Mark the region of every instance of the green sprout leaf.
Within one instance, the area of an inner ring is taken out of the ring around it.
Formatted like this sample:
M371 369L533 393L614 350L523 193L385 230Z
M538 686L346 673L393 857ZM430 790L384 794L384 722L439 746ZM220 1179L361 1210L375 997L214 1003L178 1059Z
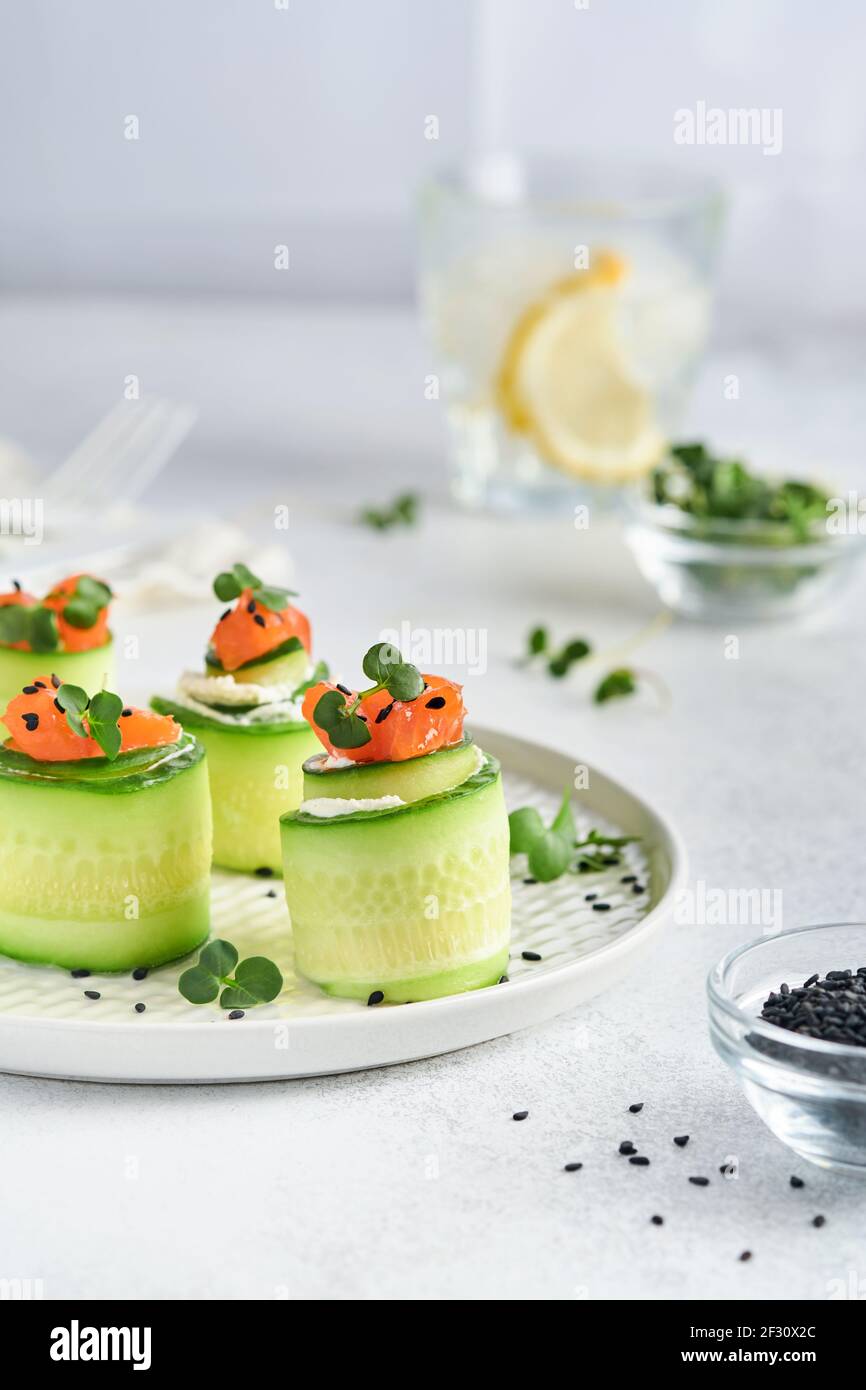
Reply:
M29 610L29 634L27 639L34 653L46 653L56 650L59 644L59 632L55 613L40 604Z
M88 575L82 575L78 580L76 585L75 596L93 605L98 609L102 609L108 605L113 597L113 591L105 582Z
M545 833L544 823L539 812L533 807L522 807L509 814L510 843L510 854L528 853L533 843Z
M118 755L121 745L121 736L118 723L123 707L123 702L117 694L104 690L98 692L92 697L87 715L90 733L99 745L106 757L113 761Z
M532 843L528 853L528 866L530 874L542 883L558 879L568 867L572 854L571 846L564 837L551 828L546 831Z
M546 652L549 646L549 634L546 628L542 626L537 626L530 631L527 640L527 656L531 657Z
M551 829L565 839L570 849L575 845L577 832L571 800L571 793L570 788L566 788L561 805L552 824Z
M251 957L242 961L235 971L234 983L225 988L220 997L220 1006L225 1009L253 1007L258 1004L271 1002L282 991L283 979L280 971L272 961L264 957Z
M244 590L249 589L255 601L271 611L278 612L288 606L289 599L295 596L294 592L280 586L267 585L244 564L236 563L232 568L217 575L213 583L214 594L223 602L229 602L239 597Z
M28 640L30 628L30 610L21 604L11 604L0 607L0 643L8 644Z
M266 608L274 612L280 612L288 606L290 597L295 596L294 592L283 588L263 585L253 587L253 596L257 602Z
M217 598L224 602L231 601L239 596L242 588L233 574L229 572L220 572L213 581L213 589Z
M425 685L423 678L417 668L411 664L402 662L392 669L385 683L385 687L394 699L406 702L410 702L418 698L423 692Z
M323 693L316 705L313 714L314 722L325 731L334 747L341 748L353 748L360 747L371 741L371 733L365 720L358 715L348 711L345 695L337 689Z
M282 990L283 978L277 966L266 957L250 957L238 963L239 953L231 942L216 939L203 948L196 965L183 972L178 981L178 988L181 995L194 1005L213 1002L220 994L220 1007L227 1009L253 1007L257 1004L271 1002Z
M418 522L420 500L416 493L405 493L397 496L391 504L384 507L366 506L360 513L358 519L360 523L378 531L386 531L398 526L413 526Z
M387 642L379 642L370 648L363 658L362 667L365 675L375 682L383 684L387 681L389 674L394 668L402 663L402 658L398 648Z
M85 598L75 597L67 603L63 610L63 616L70 625L78 629L88 629L94 626L99 616L100 608Z
M628 696L635 693L637 688L637 679L635 673L627 668L619 668L609 673L599 684L594 693L594 701L598 704L606 703L612 699Z
M88 707L88 696L82 688L71 684L64 683L58 688L55 699L65 713L68 725L79 737L88 738L88 729L83 725L82 716Z

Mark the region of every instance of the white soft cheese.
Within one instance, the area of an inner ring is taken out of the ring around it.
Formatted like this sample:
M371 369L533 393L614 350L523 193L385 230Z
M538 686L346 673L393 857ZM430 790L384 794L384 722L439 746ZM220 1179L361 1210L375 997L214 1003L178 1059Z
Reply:
M299 810L310 815L322 818L332 818L350 814L357 811L367 811L396 808L408 804L396 795L386 795L378 798L350 798L328 797L312 798L301 803Z
M302 721L303 717L300 703L290 698L294 687L289 684L265 686L235 682L230 676L208 677L192 672L185 672L180 678L175 699L178 705L193 712L206 715L214 721L235 727L270 722ZM229 705L253 705L253 708L237 712L213 709L212 704Z

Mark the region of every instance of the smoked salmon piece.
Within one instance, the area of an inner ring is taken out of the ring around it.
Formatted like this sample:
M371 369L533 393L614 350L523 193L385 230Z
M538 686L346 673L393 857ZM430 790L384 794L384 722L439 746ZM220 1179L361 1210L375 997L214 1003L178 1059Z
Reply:
M62 610L74 595L79 578L91 577L76 573L55 585L43 601L43 606L54 611L56 615L60 645L60 649L67 652L78 652L87 651L103 645L109 641L110 635L108 627L108 606L99 609L96 621L90 628L75 627L63 617Z
M39 676L8 704L2 719L12 738L5 747L22 752L39 761L76 761L106 755L95 739L78 735L69 725L65 713L55 701L60 682L57 677L48 674ZM182 729L173 718L145 709L125 706L118 722L121 738L121 752L171 744L180 739ZM86 711L82 721L87 724Z
M305 693L302 709L304 716L327 751L335 757L344 757L359 763L403 761L461 742L466 712L462 697L462 686L442 676L424 674L425 688L415 701L396 701L385 689L362 698L357 712L368 724L372 740L360 747L341 749L332 744L327 733L315 723L314 712L319 699L327 692L342 688L330 682L319 682ZM350 706L354 701L355 693L348 693L345 698Z
M252 588L246 588L240 594L233 609L227 609L216 625L211 636L210 645L219 663L225 671L231 672L248 663L267 654L291 638L296 637L307 652L311 652L311 632L309 620L300 610L289 605L278 611L271 610L253 597Z

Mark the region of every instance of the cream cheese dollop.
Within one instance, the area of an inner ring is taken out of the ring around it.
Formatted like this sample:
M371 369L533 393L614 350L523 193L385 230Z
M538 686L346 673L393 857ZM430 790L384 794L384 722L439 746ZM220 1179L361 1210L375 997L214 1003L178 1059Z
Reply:
M312 798L301 803L298 811L320 818L334 818L350 814L354 812L396 808L407 804L403 799L395 795L387 795L377 798L352 798L324 797Z

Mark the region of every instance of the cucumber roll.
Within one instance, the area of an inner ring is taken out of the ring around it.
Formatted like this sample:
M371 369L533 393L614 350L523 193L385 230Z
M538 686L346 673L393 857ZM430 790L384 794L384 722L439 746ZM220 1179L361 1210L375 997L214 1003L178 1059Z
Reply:
M203 747L171 719L127 706L114 694L102 689L89 700L82 689L45 675L33 679L7 707L3 721L11 736L0 748L0 953L30 961L103 972L154 966L188 953L205 939L209 930L211 823L205 759Z
M41 599L26 591L16 582L9 592L0 594L0 708L4 708L21 690L38 665L47 664L61 680L90 690L113 684L115 671L114 646L108 626L108 607L113 593L105 582L85 574L76 574L59 582Z
M213 856L216 866L238 871L282 874L279 822L281 814L298 806L302 796L303 762L321 747L302 715L300 701L308 687L328 671L322 662L314 669L310 660L311 632L307 616L289 603L289 591L266 585L240 563L214 580L214 592L221 601L235 600L216 623L205 658L204 671L183 673L174 697L153 697L152 708L175 719L194 734L207 750L213 814Z
M304 798L298 810L281 817L283 865L298 971L332 995L397 1003L427 999L496 984L507 969L510 937L509 832L499 766L464 734L461 687L443 677L420 674L385 643L377 645L364 658L364 670L374 683L371 689L355 694L321 681L304 697L304 711L326 751L304 764Z

